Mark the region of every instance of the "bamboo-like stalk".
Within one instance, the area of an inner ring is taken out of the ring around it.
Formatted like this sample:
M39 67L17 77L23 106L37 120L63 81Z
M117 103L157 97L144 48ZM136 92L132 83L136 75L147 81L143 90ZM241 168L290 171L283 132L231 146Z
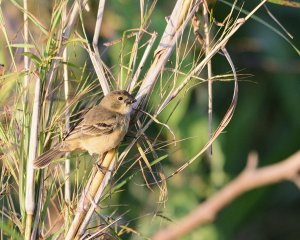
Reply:
M70 171L70 164L69 153L65 153L65 158L66 156L64 174L65 174L64 189L64 198L65 202L64 216L64 220L66 228L65 233L67 233L67 229L69 225L70 220L69 213L71 198L71 192ZM64 91L64 95L66 108L65 115L66 132L69 132L70 127L70 123L69 102L69 82L68 67L67 63L68 59L67 60L68 56L67 48L66 47L63 53L63 69ZM63 10L62 19L62 24L65 25L67 17L67 6L65 6Z
M78 235L81 236L83 235L86 228L92 216L102 195L102 194L110 179L111 178L115 163L115 160L111 162L108 172L105 174L105 178L103 179L102 183L99 188L95 196L94 200L94 204L92 204L85 217L78 231Z
M65 240L73 240L75 237L87 213L91 205L91 203L94 203L94 199L98 190L102 183L105 176L105 174L109 168L114 158L115 154L115 149L113 149L108 152L102 162L100 168L96 173L95 176L92 175L90 180L91 184L84 191L78 204L75 216L71 225L65 238Z
M211 139L212 135L212 121L213 107L213 103L212 84L212 66L211 61L210 59L207 63L207 68L208 88L208 127L209 139ZM210 39L209 20L207 8L207 4L203 1L203 16L204 22L205 52L205 56L208 56L210 51ZM207 152L208 152L208 156L211 161L212 157L212 145L210 145Z
M161 70L167 62L175 46L177 38L182 34L184 28L196 11L198 7L199 3L196 3L194 7L190 11L190 4L193 2L190 0L185 1L181 0L178 0L176 4L171 15L163 35L159 44L155 52L154 60L147 73L136 96L137 101L133 107L137 107L143 98L148 95L155 83L159 75Z
M91 50L89 46L88 51L89 54L93 65L98 78L104 95L108 94L110 91L109 85L105 76L105 74L103 68L103 63L100 56L98 46L98 41L99 39L102 22L104 11L105 4L105 0L99 0L98 10L97 14L97 18L95 28L93 39L93 47L94 51Z
M30 137L29 154L27 163L26 184L26 192L25 203L26 217L25 236L25 240L29 240L31 236L31 230L33 217L35 206L35 198L34 196L35 192L34 173L33 162L36 156L37 149L38 145L38 132L39 126L40 104L40 98L41 86L40 79L37 75L36 77L35 92L34 99L32 116L31 125Z
M22 125L23 131L28 132L28 121L29 123L28 114L28 86L30 77L29 73L30 69L30 59L28 56L24 55L24 68L25 74L24 72L23 91L22 106L23 110L23 114ZM19 185L19 195L20 205L22 216L23 218L24 212L24 200L25 196L24 189L24 180L25 182L24 173L26 168L25 161L28 148L28 141L23 140L23 159L20 159L20 164ZM26 43L27 45L29 41L29 36L28 15L28 5L27 0L24 0L23 2L24 14L23 12L24 28L24 52L28 52L30 50L26 47Z
M65 178L64 187L65 213L65 223L67 227L69 224L69 213L71 194L70 172L70 164L69 153L66 153L65 168ZM65 115L66 131L69 132L70 127L70 123L69 102L69 87L68 68L66 63L67 61L67 48L66 48L63 54L63 60L65 64L63 66L64 89L65 100L66 104L66 111Z

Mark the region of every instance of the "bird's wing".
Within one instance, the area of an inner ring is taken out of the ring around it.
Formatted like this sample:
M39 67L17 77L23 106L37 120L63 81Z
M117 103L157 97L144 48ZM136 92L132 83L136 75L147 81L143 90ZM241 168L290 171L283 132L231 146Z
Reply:
M117 114L106 109L98 105L98 106L93 107L84 117L83 121L77 126L72 130L67 138L70 139L85 136L96 136L110 134L117 126L118 122L117 120L118 116Z

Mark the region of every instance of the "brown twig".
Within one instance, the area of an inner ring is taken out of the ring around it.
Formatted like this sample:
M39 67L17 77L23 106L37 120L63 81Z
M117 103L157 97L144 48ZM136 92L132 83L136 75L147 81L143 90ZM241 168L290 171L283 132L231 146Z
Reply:
M298 175L298 171L300 170L300 150L282 162L257 169L257 155L254 153L249 154L247 165L243 172L226 186L196 208L188 215L174 225L160 231L154 235L153 240L174 240L190 232L195 228L213 221L218 213L226 206L242 194L250 190L267 185L276 183L287 180L294 181Z

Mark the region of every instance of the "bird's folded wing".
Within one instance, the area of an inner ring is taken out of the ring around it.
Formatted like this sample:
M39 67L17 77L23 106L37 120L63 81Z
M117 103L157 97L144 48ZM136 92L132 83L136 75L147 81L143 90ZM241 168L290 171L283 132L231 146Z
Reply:
M88 136L96 136L109 134L117 127L118 121L117 122L118 117L117 114L102 108L98 106L96 106L87 113L84 117L83 121L70 132L67 138L71 139L74 138Z
M95 136L110 134L114 129L116 125L115 124L97 123L98 124L88 125L82 125L79 131L84 135Z

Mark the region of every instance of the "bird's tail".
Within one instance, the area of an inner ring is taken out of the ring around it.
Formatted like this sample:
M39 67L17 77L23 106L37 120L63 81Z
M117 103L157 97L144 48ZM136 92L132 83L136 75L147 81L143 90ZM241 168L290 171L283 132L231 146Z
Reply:
M62 156L65 152L60 150L60 144L47 151L34 160L33 164L35 169L40 169L44 168L50 164L52 160L54 160Z

